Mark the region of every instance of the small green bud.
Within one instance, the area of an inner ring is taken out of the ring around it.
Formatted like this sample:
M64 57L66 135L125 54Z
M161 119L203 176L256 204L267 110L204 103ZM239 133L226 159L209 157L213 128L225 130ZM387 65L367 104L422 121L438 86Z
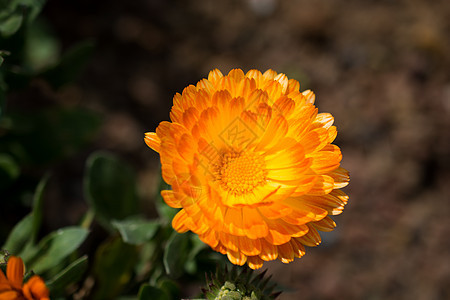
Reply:
M227 294L227 298L228 296L230 300L242 300L242 296L239 292L235 291L231 291Z
M259 298L256 294L255 291L252 291L250 300L259 300Z
M228 281L226 281L223 286L225 288L229 290L234 291L236 288L236 286L232 283Z

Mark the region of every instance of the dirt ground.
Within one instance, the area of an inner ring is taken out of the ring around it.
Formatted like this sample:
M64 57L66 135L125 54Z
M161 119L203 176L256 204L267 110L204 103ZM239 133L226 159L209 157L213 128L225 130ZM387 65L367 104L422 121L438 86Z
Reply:
M351 172L351 183L345 190L351 198L343 214L335 218L338 228L332 233L324 234L322 246L307 249L306 256L288 265L277 262L267 264L270 273L287 291L279 299L364 299L427 300L450 299L450 166L450 2L445 0L426 1L412 0L350 0L346 1L324 0L252 0L194 1L179 0L91 1L87 0L69 1L50 0L42 13L66 47L89 38L97 43L95 54L77 83L63 89L52 100L64 105L80 105L100 112L105 118L94 147L118 152L138 170L142 199L151 202L158 171L158 156L143 144L143 133L154 130L160 121L168 120L173 94L204 77L214 67L226 72L233 68L265 70L271 68L301 82L302 88L315 90L319 111L333 113L339 134L335 144L340 145L344 157L342 165ZM83 164L64 165L59 189L53 192L68 200L64 205L73 213L64 216L54 207L51 226L60 226L77 220L85 209L80 193L70 193L73 183L63 182L83 173Z

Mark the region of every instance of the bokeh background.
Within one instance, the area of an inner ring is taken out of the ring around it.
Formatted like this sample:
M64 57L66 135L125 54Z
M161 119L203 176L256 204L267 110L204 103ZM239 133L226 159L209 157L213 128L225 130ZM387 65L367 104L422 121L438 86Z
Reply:
M194 84L215 67L226 73L233 68L265 70L271 68L301 82L301 88L314 90L319 112L332 112L339 133L335 143L341 147L344 157L341 165L351 172L351 183L345 190L351 198L343 214L335 218L338 226L334 232L324 234L322 246L307 249L306 256L288 265L276 262L265 264L274 278L286 291L279 299L422 299L427 300L450 299L450 133L450 2L443 0L346 0L225 0L221 1L149 0L121 1L49 0L38 21L56 38L52 46L63 51L81 41L92 41L96 47L76 82L54 89L42 80L33 80L26 90L12 93L8 102L8 111L21 110L31 113L40 108L82 108L100 117L101 121L89 144L66 159L54 162L44 170L37 165L23 171L29 174L51 173L46 199L44 224L48 230L77 223L87 208L81 192L86 157L96 149L112 151L133 166L138 175L140 195L149 217L156 215L152 200L158 187L159 156L143 144L144 132L153 131L161 121L168 120L173 95L189 84ZM24 210L16 209L7 216L9 224L19 221Z

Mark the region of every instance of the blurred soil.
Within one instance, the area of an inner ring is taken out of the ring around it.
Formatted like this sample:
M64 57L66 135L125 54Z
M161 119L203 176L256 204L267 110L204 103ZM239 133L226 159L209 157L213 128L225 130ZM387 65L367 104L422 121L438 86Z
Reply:
M335 218L339 228L324 236L323 244L316 248L308 248L306 256L288 265L276 262L266 264L276 280L288 290L279 299L420 299L427 300L450 299L450 170L450 2L445 0L425 1L414 0L282 1L273 0L175 1L152 0L118 1L63 1L49 0L43 14L66 48L81 40L93 39L97 45L95 54L79 81L53 94L50 100L60 105L87 107L104 115L104 124L95 142L95 147L117 152L137 169L142 198L149 203L148 213L152 214L152 200L158 175L158 156L143 144L143 132L154 130L160 121L168 120L173 95L207 75L209 70L217 67L225 73L234 68L265 70L271 68L301 82L302 88L315 90L319 111L333 113L339 133L335 143L341 147L344 157L342 165L351 172L351 184L345 190L351 198L343 214ZM85 209L79 187L85 156L56 170L61 176L53 191L54 197L68 202L50 207L48 213L55 227L76 221Z

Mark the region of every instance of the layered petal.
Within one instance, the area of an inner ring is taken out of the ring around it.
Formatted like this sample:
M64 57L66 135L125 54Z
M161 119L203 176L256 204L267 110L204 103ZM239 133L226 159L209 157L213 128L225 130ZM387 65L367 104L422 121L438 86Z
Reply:
M5 300L11 299L12 300L49 300L49 290L40 276L34 275L25 283L23 283L25 269L23 261L20 257L10 256L7 263L6 270L6 276L0 269L0 299Z
M319 231L332 231L337 224L328 216L341 214L349 197L339 189L349 184L349 173L340 166L342 154L338 146L332 144L337 134L333 116L328 113L319 113L314 104L316 95L310 90L301 92L299 82L271 69L263 73L257 70L251 70L246 73L239 69L233 69L227 75L216 69L210 72L207 78L185 88L182 93L174 96L170 117L172 122L162 122L154 132L145 133L145 143L160 154L163 178L173 189L160 192L168 206L181 209L172 221L173 228L180 232L191 231L199 235L200 239L216 251L226 255L231 262L238 265L248 264L253 269L261 268L263 262L278 259L287 264L306 253L304 246L317 246L320 242Z

